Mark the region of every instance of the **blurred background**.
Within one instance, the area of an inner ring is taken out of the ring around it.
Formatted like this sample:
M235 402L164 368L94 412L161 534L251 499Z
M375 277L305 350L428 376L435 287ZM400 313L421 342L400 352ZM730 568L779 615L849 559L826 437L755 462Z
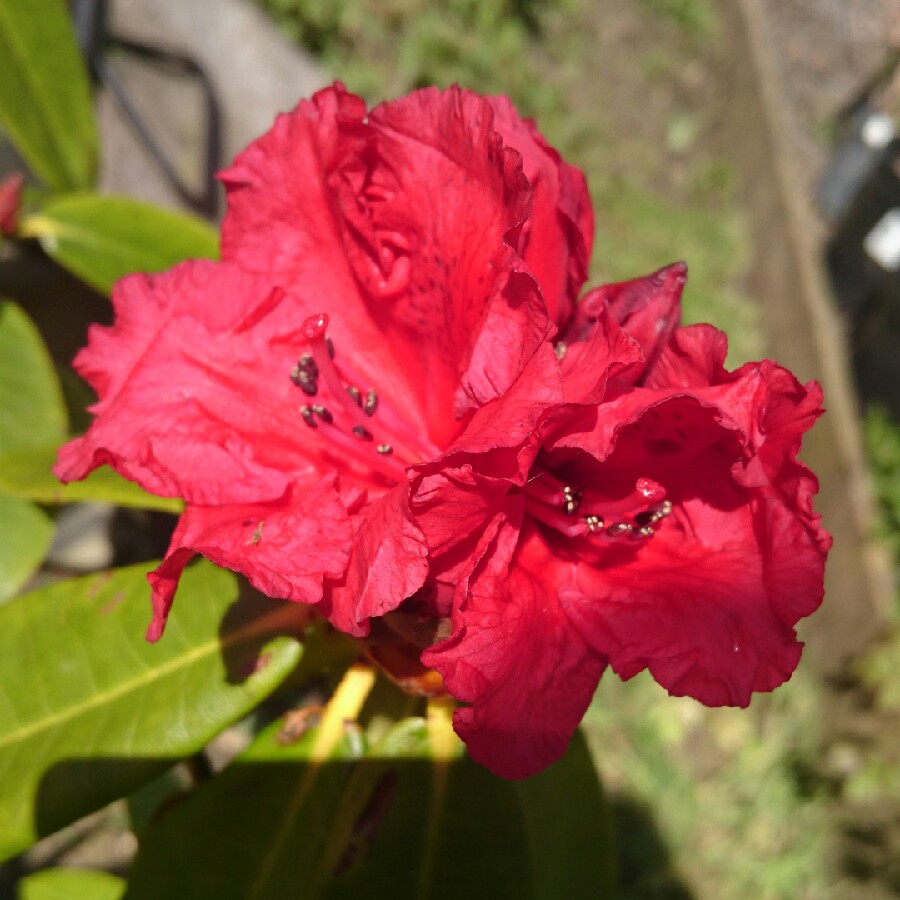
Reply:
M900 0L377 0L114 0L70 3L92 75L101 133L101 187L215 218L223 210L211 174L301 97L337 77L373 103L424 85L458 83L481 92L508 94L568 161L586 171L598 223L590 281L627 279L682 258L690 265L684 317L713 323L730 334L730 365L767 355L824 385L828 413L807 441L803 456L823 481L819 509L834 537L824 608L801 626L808 652L789 686L755 699L749 711L708 710L689 700L670 698L647 677L602 682L584 727L612 802L618 835L621 896L631 898L878 898L900 896L900 612L896 576L900 554L900 139ZM0 249L0 294L21 301L40 327L57 362L66 364L83 339L85 323L59 319L59 292L83 297L88 315L108 316L104 301L48 263L37 242ZM128 842L32 850L31 862L106 864L127 864ZM17 168L16 156L0 135L0 178Z

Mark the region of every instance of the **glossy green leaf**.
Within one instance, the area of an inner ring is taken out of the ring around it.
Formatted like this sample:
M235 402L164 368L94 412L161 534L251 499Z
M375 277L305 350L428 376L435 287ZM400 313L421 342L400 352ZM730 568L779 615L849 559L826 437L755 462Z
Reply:
M98 144L88 77L76 43L67 4L62 0L0 0L0 122L34 172L54 189L89 188L93 183L96 174Z
M1 302L0 307L0 452L29 452L32 447L45 443L58 443L64 437L67 427L65 410L60 389L52 363L37 330L22 310L12 302ZM43 511L20 497L8 495L0 486L0 600L11 596L24 585L41 564L52 540L54 524Z
M112 503L121 506L156 510L177 513L183 508L183 502L177 498L167 498L149 494L137 485L125 479L107 466L100 467L83 480L64 485L53 475L51 468L56 459L57 447L53 445L31 450L0 454L0 490L10 495L47 504L62 504L86 501Z
M159 272L187 258L215 258L218 254L218 234L212 227L197 218L151 205L131 198L90 194L72 194L51 199L40 211L25 218L20 229L23 236L38 238L45 252L85 281L107 294L118 279L132 272Z
M275 636L291 628L299 607L254 596L249 603L237 603L237 581L231 574L202 561L185 573L165 636L157 645L142 640L149 618L149 594L144 565L62 582L13 600L0 607L0 831L0 857L6 857L77 818L136 788L186 755L194 753L231 722L248 711L283 680L299 659L300 645L293 637Z
M0 303L0 453L61 442L67 432L67 423L62 396L52 363L36 328L18 306L9 301Z
M27 501L0 493L0 602L12 596L21 589L40 566L50 546L54 531L54 523L42 510Z
M325 722L288 747L279 742L279 724L272 726L222 774L164 817L145 838L129 879L127 900L149 900L161 896L189 896L194 900L232 896L253 900L386 897L396 900L506 899L557 900L561 896L601 898L613 897L610 838L602 792L583 741L578 736L566 757L548 772L520 785L499 779L435 737L424 718L405 718L370 743L349 726L339 740L321 742Z
M125 889L125 880L106 872L84 869L52 868L38 872L23 879L19 886L19 900L119 900Z

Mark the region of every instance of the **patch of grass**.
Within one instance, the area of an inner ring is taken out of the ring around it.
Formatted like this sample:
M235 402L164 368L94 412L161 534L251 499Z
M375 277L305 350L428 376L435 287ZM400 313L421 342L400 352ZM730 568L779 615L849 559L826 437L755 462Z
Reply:
M710 0L639 0L651 11L656 14L669 19L690 34L699 37L707 37L712 32L715 20L714 11Z
M879 511L879 536L884 539L891 551L896 569L900 572L900 424L881 406L872 406L866 412L864 418L864 435Z
M259 0L287 33L319 56L323 65L372 102L402 94L419 86L461 84L489 93L501 92L513 95L527 115L535 115L560 103L561 99L553 84L531 78L522 62L539 39L542 13L549 0L452 0L439 4L425 0L352 0L340 3L323 0ZM562 0L563 10L577 0Z
M672 858L661 858L654 842L644 835L637 847L631 846L627 814L618 818L619 833L630 855L643 849L645 859L624 859L630 879L622 884L623 895L630 897L667 897L679 894L654 892L661 879L683 881L696 886L701 896L727 897L731 900L826 896L829 877L821 865L826 839L821 825L829 798L817 784L811 789L798 777L796 761L812 756L818 745L817 719L818 687L801 669L791 681L790 690L757 697L749 710L707 709L689 698L671 698L644 673L625 684L607 674L583 723L605 782L614 796L621 790L652 812Z

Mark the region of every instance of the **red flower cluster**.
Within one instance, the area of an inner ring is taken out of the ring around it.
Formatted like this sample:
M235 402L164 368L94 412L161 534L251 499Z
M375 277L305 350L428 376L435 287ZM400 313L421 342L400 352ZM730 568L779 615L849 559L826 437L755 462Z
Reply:
M634 281L594 289L579 302L594 228L585 182L504 99L430 88L372 109L337 84L283 116L222 175L230 202L222 233L222 263L190 261L161 276L130 275L114 290L116 324L95 329L75 365L100 395L91 430L62 449L55 472L68 482L106 463L155 494L183 497L187 503L165 559L151 577L154 615L148 638L159 639L184 565L197 553L241 573L268 595L313 604L342 631L362 638L392 629L418 635L422 661L460 702L454 725L475 759L509 779L531 775L561 755L608 664L625 679L646 668L668 691L712 705L747 705L753 691L769 691L790 677L801 656L793 625L820 605L828 538L812 508L816 478L796 460L802 435L820 414L821 392L768 360L725 370L726 336L709 326L678 327L683 264Z

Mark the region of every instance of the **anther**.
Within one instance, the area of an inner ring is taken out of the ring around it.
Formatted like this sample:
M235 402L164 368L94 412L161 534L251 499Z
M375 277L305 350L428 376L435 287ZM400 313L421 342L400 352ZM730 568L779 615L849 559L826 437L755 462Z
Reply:
M587 525L589 533L593 534L603 529L604 525L604 521L602 517L595 515L590 515L585 517L585 524Z
M582 489L576 489L570 486L563 486L563 508L566 515L571 516L575 514L580 507L583 494Z
M377 409L378 405L378 395L374 389L369 389L362 405L363 412L368 416L373 416Z
M354 401L357 406L362 406L362 400L360 392L358 388L352 385L347 387L347 392Z
M384 455L389 455L393 453L393 447L388 444L379 444L376 449L379 454Z
M630 536L632 540L639 540L651 538L654 534L654 529L650 526L644 526L631 531Z
M313 378L317 378L319 373L318 367L313 356L307 353L303 353L300 357L297 364L297 369L305 371Z
M631 534L634 530L632 526L625 522L615 522L606 529L606 533L609 537L616 538Z
M568 344L561 341L555 345L554 350L556 356L559 361L563 360L567 352L568 348Z
M313 411L309 406L301 406L299 409L301 416L306 425L312 428L317 428L317 423L314 416Z
M333 422L333 415L326 407L317 404L312 406L312 412L324 421L329 424Z
M364 427L360 425L357 425L352 428L352 434L359 439L366 441L373 441L373 435Z
M304 393L310 396L316 396L318 392L318 382L316 377L310 374L308 370L296 366L291 370L290 377L291 381L302 389Z
M335 357L335 350L333 342L329 336L325 338L326 347L329 359L333 360Z

